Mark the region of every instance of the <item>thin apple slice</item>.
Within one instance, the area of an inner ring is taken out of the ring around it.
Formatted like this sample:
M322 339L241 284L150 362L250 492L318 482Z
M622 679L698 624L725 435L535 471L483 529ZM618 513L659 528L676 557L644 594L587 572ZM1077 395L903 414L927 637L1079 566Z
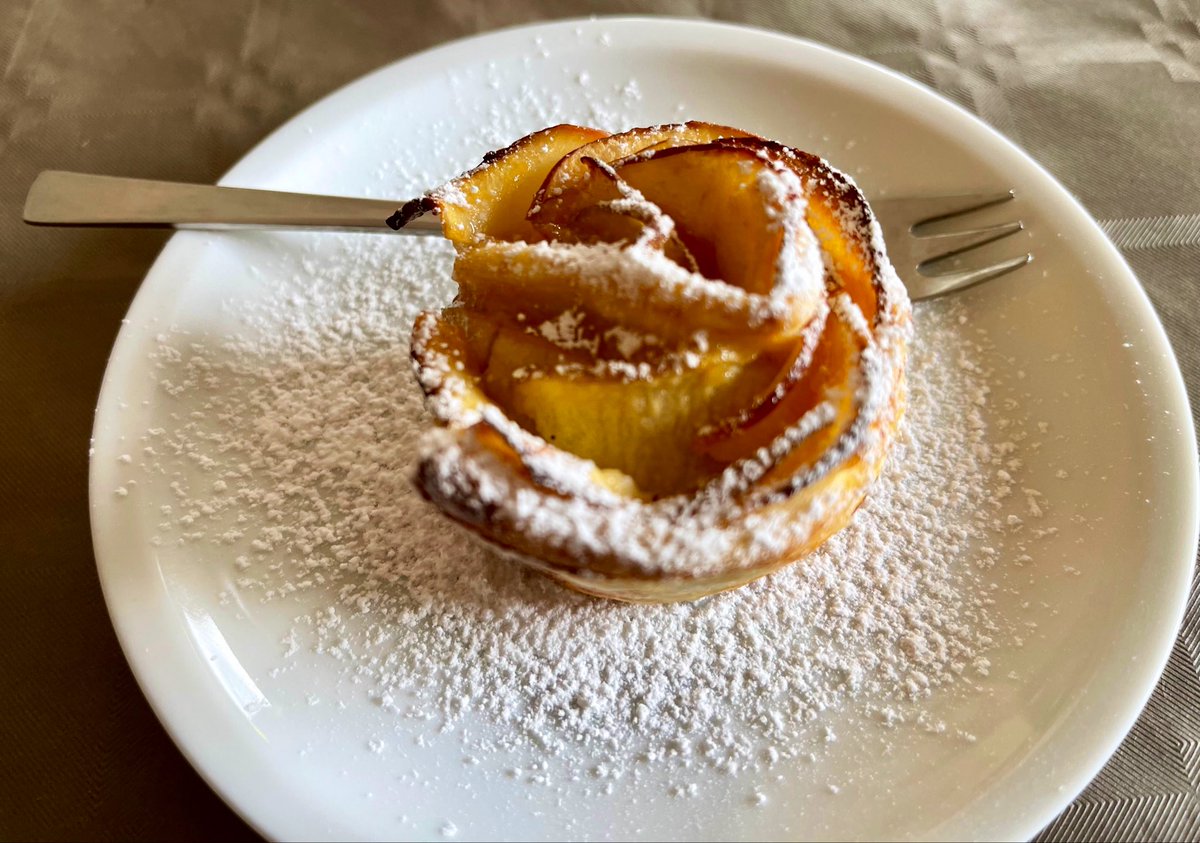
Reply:
M473 244L485 238L513 241L541 239L525 218L536 191L555 164L574 149L606 136L601 130L563 124L536 132L499 151L488 154L480 165L436 191L431 198L442 216L443 234L456 245Z
M797 467L824 451L848 421L854 399L848 383L856 367L863 341L842 316L835 311L823 322L823 329L807 366L802 367L800 377L793 377L771 392L772 400L758 405L755 411L734 428L722 428L697 439L697 450L724 465L745 458L772 444L807 413L823 401L832 401L837 411L835 421L808 436L791 450L786 460L788 466Z
M530 378L553 372L561 366L583 366L595 361L591 355L580 349L567 349L553 343L520 325L507 322L498 326L483 368L482 379L483 387L488 396L510 412L516 421L526 427L530 428L530 417L521 413L514 398L521 384Z
M537 325L517 325L503 318L455 306L438 315L421 314L414 330L414 357L420 365L418 375L434 413L445 420L464 417L472 424L491 406L501 408L510 419L548 443L632 479L639 495L673 494L695 486L720 466L686 446L702 427L733 412L763 390L779 367L779 361L750 348L720 348L693 356L690 366L642 368L643 376L630 380L627 370L608 371L585 349L560 347L541 336Z
M451 305L440 312L437 317L448 325L440 329L440 335L445 339L455 336L455 343L459 342L458 337L463 337L461 341L464 365L472 372L478 373L483 371L491 354L491 350L500 327L499 320L488 315L460 306ZM425 319L429 315L423 313L420 318ZM458 331L453 336L450 331Z
M642 218L609 206L593 206L583 209L562 228L558 240L565 243L605 243L627 245L637 244L643 248L661 252L674 263L690 272L699 273L699 262L673 229L665 236L661 229L655 229Z
M694 368L666 372L646 380L623 381L617 378L557 374L551 371L521 380L512 386L510 410L512 417L556 447L593 461L602 469L615 469L632 478L643 493L651 496L677 494L694 488L720 467L686 446L704 425L733 411L761 391L773 376L777 363L752 354L715 351L705 354ZM494 366L509 365L493 354Z
M767 295L783 281L780 276L784 269L793 266L810 271L810 293L814 302L822 290L816 240L805 230L803 217L788 217L788 207L803 206L802 187L798 178L772 161L762 159L752 150L731 145L707 144L697 146L664 148L635 155L613 165L617 176L673 219L679 237L697 259L704 274L756 294ZM790 264L782 258L785 245L798 253ZM803 258L809 259L809 267L800 266Z
M716 145L748 150L788 166L802 180L807 198L806 221L818 240L830 270L831 279L837 287L847 292L870 324L875 324L880 307L890 307L892 303L882 278L887 262L872 252L870 245L861 238L862 233L870 229L872 215L863 195L849 179L817 156L790 148L774 141L757 137L738 137L715 140Z
M564 213L561 222L539 224L536 229L550 240L571 243L595 243L599 242L632 244L641 241L653 248L659 248L665 240L665 233L657 237L646 228L660 222L661 213L652 208L633 208L627 201L632 190L618 178L612 167L594 158L584 157L580 163L586 174L586 180L572 192L572 205L562 207Z
M656 206L646 200L618 176L612 166L590 157L584 157L580 163L589 174L586 182L571 192L571 202L560 207L561 223L540 223L535 227L551 240L570 243L615 243L638 246L663 253L674 262L692 272L699 272L699 263L679 236L672 221Z
M460 309L453 308L442 313L421 312L415 320L412 333L411 352L417 380L426 397L426 406L442 423L458 427L468 426L478 420L482 409L492 403L481 387L480 376L488 354L489 330L477 330L470 336L465 328L468 314Z
M744 445L732 446L727 443L741 432L752 428L761 423L799 384L807 375L826 332L829 310L827 306L822 308L797 339L793 339L784 356L784 362L767 388L751 402L701 433L693 444L696 450L727 462L748 455L754 449L744 446L752 441L744 439Z
M748 133L731 127L697 121L660 125L633 129L594 140L572 151L555 164L537 190L529 211L529 220L536 225L562 223L568 215L562 212L563 206L580 207L568 194L588 182L592 169L585 162L586 157L610 164L640 151L665 147L707 143L720 138L747 137Z
M455 269L463 302L470 307L543 320L577 307L605 322L682 341L702 330L729 337L761 336L765 342L797 336L818 309L824 292L823 268L817 242L797 212L788 213L789 202L803 205L799 180L789 170L749 150L729 145L657 149L618 163L616 169L586 155L577 164L586 177L558 207L559 221L538 224L556 238L555 248L513 248L493 240L461 251ZM638 236L637 249L607 248L593 241L625 241ZM697 265L703 271L708 262L710 279L688 270Z
M767 344L799 335L812 315L804 309L775 306L767 297L753 295L723 282L706 279L686 270L661 253L645 249L624 249L617 245L519 244L492 241L461 251L454 266L462 303L469 308L540 322L577 308L597 319L603 327L622 326L635 332L654 335L668 344L685 344L702 331L714 342L752 340Z

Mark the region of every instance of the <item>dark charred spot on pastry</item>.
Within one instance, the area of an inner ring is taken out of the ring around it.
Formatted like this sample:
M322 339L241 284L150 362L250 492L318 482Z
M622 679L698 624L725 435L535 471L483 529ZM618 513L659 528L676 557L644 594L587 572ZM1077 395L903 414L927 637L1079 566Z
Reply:
M386 220L387 225L394 230L399 230L412 220L425 214L436 210L436 203L430 196L423 196L404 203L395 213Z

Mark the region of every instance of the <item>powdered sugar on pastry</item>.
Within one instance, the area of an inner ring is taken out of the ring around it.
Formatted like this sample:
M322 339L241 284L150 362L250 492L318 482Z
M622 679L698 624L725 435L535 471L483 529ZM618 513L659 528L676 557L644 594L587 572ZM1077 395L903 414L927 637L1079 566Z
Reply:
M642 412L639 398L577 399L573 412L593 412L596 435L570 433L581 454L598 460L584 476L612 480L626 493L606 505L563 491L567 485L529 466L540 453L573 447L525 411L512 409L503 387L478 400L495 403L486 421L473 427L444 399L447 392L476 399L472 389L443 390L422 372L441 371L448 381L496 383L491 359L469 359L469 335L434 345L419 335L412 346L422 385L435 399L430 407L447 429L431 435L421 455L415 483L435 505L486 540L581 590L627 599L687 599L737 585L801 557L844 524L878 471L904 405L903 368L910 328L907 297L891 268L868 213L835 231L825 223L821 242L808 218L852 220L843 207L866 207L860 191L823 161L724 127L696 123L665 134L660 126L579 142L587 130L561 125L527 136L454 182L459 190L481 184L495 194L466 206L441 205L447 233L458 250L454 271L464 308L485 320L520 297L521 308L537 311L542 336L567 352L588 344L579 331L587 316L630 330L667 329L675 343L707 330L757 355L773 343L803 345L776 369L773 397L740 406L702 443L673 405L658 416L672 441L656 440L641 466L629 466L625 452L593 441L618 425L636 450L643 434L632 414ZM743 285L705 277L666 255L667 238L676 232L664 209L692 222L688 242ZM535 184L558 204L522 218L522 179ZM689 201L712 197L746 218L726 221L688 210ZM623 408L623 420L602 420L587 401L608 400ZM594 157L639 144L646 148L611 165ZM696 387L663 381L655 389L689 398ZM557 403L575 392L556 384L539 399ZM581 377L587 366L555 365L554 376ZM656 470L666 477L702 475L706 482L657 481ZM661 207L622 179L627 172L657 199ZM824 357L803 389L816 349L824 344ZM692 448L706 461L664 453ZM577 223L598 211L600 223ZM788 399L790 387L808 406ZM619 375L625 360L606 367ZM688 144L694 135L716 140ZM547 188L558 177L567 187Z
M203 408L145 432L128 470L144 490L161 483L166 500L158 536L164 545L208 544L227 560L230 594L247 605L273 604L297 618L280 649L280 667L311 656L328 660L346 674L347 701L374 699L406 737L452 741L487 774L502 779L536 764L545 786L581 789L598 797L642 771L658 770L685 790L694 767L758 776L781 760L825 751L827 711L865 704L891 730L902 724L953 738L955 728L923 714L927 696L973 685L1006 621L995 616L982 574L1013 535L1003 523L1005 488L1023 488L1018 460L1027 452L1012 411L991 402L985 350L956 301L922 306L909 375L910 407L889 468L852 523L803 562L743 588L694 603L636 607L577 596L475 545L420 500L405 478L415 468L426 415L403 348L414 314L449 299L448 254L440 244L345 240L340 255L315 264L257 307L238 307L242 328L226 338L163 333L152 361L166 403L176 394L204 394ZM599 493L582 460L546 469L582 494ZM370 737L387 757L399 734L389 726Z

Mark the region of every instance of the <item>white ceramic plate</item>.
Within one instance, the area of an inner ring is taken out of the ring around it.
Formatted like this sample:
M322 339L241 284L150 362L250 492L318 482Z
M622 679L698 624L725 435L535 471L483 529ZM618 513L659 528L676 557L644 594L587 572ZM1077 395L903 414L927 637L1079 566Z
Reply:
M92 521L99 569L114 625L143 690L183 752L218 792L256 828L273 838L395 838L460 833L466 838L588 836L1028 838L1057 814L1100 768L1135 720L1164 665L1183 610L1197 534L1196 456L1183 383L1163 332L1137 280L1083 209L1035 162L967 113L897 74L823 47L761 31L690 21L615 19L554 24L499 32L448 45L383 69L329 96L278 130L231 171L224 183L327 193L404 196L454 173L491 148L554 121L639 125L687 117L737 125L828 156L874 195L948 191L1008 185L1017 188L1036 263L1021 273L967 294L971 318L991 332L998 360L1024 373L1025 400L1055 432L1056 465L1072 465L1070 480L1049 477L1049 464L1026 466L1030 482L1054 491L1055 534L1038 547L1054 565L1019 594L999 593L999 606L1029 600L1049 607L1025 648L1000 647L983 697L934 699L929 704L976 734L974 744L898 746L891 760L835 753L822 762L838 773L878 766L877 774L835 797L816 776L756 809L734 801L703 806L620 787L610 800L567 803L514 781L472 780L473 770L436 747L412 749L406 764L438 775L401 777L363 743L384 713L361 695L342 694L344 708L304 705L305 693L336 686L346 667L317 659L281 673L279 635L296 609L285 604L246 605L233 612L217 595L228 582L229 555L208 545L157 543L160 508L173 499L165 485L137 475L121 455L138 452L144 432L203 405L203 390L165 399L150 365L160 330L211 336L236 328L238 306L264 292L263 265L286 269L288 250L317 261L333 241L315 236L180 234L170 242L142 285L111 357L97 414L91 477ZM1061 573L1064 559L1085 570L1085 577Z

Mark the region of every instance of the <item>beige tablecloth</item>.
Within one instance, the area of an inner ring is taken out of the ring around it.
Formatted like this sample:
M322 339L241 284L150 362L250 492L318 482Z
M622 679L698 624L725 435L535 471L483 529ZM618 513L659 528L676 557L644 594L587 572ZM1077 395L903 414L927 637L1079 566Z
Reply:
M149 232L36 230L18 222L24 193L39 169L53 167L204 182L214 180L262 136L315 99L374 68L448 39L518 22L591 13L652 12L741 21L815 39L895 68L955 99L1009 136L1050 169L1106 226L1141 278L1167 327L1196 405L1200 374L1200 8L1196 0L967 0L803 2L680 0L649 3L518 0L511 2L402 2L123 0L5 0L0 3L0 446L0 623L4 644L0 649L0 838L174 839L254 836L194 773L159 726L131 677L108 621L94 570L86 502L87 445L95 399L108 352L129 299L166 236ZM1200 839L1200 607L1194 594L1185 628L1149 706L1122 748L1084 794L1042 834L1045 839Z

